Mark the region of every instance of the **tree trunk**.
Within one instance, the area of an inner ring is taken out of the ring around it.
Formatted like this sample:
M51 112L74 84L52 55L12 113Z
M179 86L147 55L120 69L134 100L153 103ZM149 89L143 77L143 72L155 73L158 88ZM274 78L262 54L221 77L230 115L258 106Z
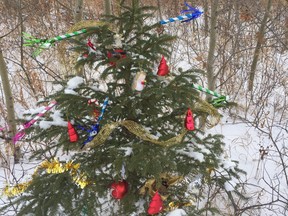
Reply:
M210 33L209 37L210 37L209 43L209 47L207 63L207 74L208 88L213 91L215 88L215 82L216 78L214 75L214 69L213 67L215 58L214 60L214 58L216 43L216 34L217 16L218 0L213 0L211 7L211 16L210 29ZM210 97L211 96L207 97L210 98Z
M14 109L14 104L11 90L10 83L8 77L8 72L4 58L2 53L2 49L0 47L0 74L2 82L6 105L7 115L7 121L9 130L8 133L8 137L13 137L16 133L16 123ZM19 162L21 155L20 147L15 145L14 145L11 140L11 144L13 151L14 157L14 161L15 163L19 163Z
M74 10L74 22L75 24L79 22L83 19L83 0L76 0L76 4ZM76 71L77 76L84 76L84 68L85 67L81 66L77 68Z
M74 16L74 23L80 22L82 20L83 12L83 0L77 0L76 2Z
M111 5L111 0L104 0L104 13L107 15L111 15L112 14Z
M285 20L285 28L284 26L285 30L285 46L283 51L287 50L288 48L288 15Z
M251 66L250 74L249 77L248 90L251 91L253 90L254 76L255 78L256 69L260 53L261 49L261 46L264 42L265 29L269 15L272 4L272 0L268 0L267 7L265 12L264 17L261 23L258 34L256 47L255 48L254 54Z
M216 34L217 16L218 0L213 0L211 4L211 12L210 31L209 38L210 36L209 43L209 48L207 62L207 76L208 88L213 91L215 88L215 79L213 70L214 60L214 56L216 44ZM199 120L199 128L204 131L207 120L207 116L201 116ZM208 95L206 97L207 100L210 100L212 96Z
M205 13L203 14L204 18L204 26L205 38L208 34L209 30L208 17L207 13ZM207 0L204 0L204 11L208 11L208 4Z

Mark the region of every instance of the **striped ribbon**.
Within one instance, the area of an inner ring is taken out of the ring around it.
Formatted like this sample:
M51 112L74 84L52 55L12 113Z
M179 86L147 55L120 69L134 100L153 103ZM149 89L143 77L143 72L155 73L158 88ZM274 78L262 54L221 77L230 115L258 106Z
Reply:
M67 33L63 35L61 35L48 39L43 39L35 38L32 36L26 33L23 33L24 42L24 46L35 46L36 44L40 44L38 48L33 52L33 56L35 57L40 54L43 49L47 49L48 48L54 43L58 41L65 40L65 39L80 35L81 34L87 33L87 29L82 29L71 33Z
M81 34L87 33L87 29L81 29L81 30L70 33L65 33L67 34L57 36L53 38L49 39L46 41L45 42L43 45L47 43L51 44L58 41L65 40L65 39L80 35ZM45 49L45 46L44 47Z
M189 20L198 18L203 12L199 11L197 11L194 13L182 15L176 16L178 17L170 18L165 20L161 20L160 23L161 25L174 22L177 21L183 21L189 19Z
M192 87L198 90L206 93L216 97L221 97L224 95L221 95L216 92L210 90L201 86L196 84L192 84Z
M82 147L81 145L81 149L88 143L92 141L93 139L98 133L100 129L100 125L99 123L103 118L103 116L104 114L109 101L109 97L106 97L103 103L103 105L99 116L95 125L92 125L91 129L88 129L88 130L82 126L79 125L78 128L80 129L88 132L88 138L84 141Z
M48 106L44 108L45 109L34 117L36 118L34 118L28 122L23 125L22 124L22 128L13 138L13 140L12 138L14 144L18 141L22 139L25 135L25 129L26 129L32 126L35 122L39 120L40 117L45 116L43 115L57 104L57 102L56 101L52 101Z
M97 121L98 125L99 123L103 118L103 116L109 101L109 99L110 98L106 97L103 103L103 104L100 115L99 116Z

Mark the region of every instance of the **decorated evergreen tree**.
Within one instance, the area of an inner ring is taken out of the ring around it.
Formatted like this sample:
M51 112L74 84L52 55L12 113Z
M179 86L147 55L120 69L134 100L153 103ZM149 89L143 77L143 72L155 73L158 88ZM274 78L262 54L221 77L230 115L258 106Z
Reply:
M56 83L63 88L42 102L56 101L48 112L31 127L25 131L33 142L42 142L49 143L49 147L35 152L32 158L45 159L39 166L29 182L6 188L6 195L16 195L10 198L19 215L144 215L164 215L176 208L182 208L190 215L199 215L203 212L218 212L209 196L213 190L214 195L227 193L229 198L233 198L233 192L226 186L233 183L233 190L236 191L233 179L238 177L237 163L224 159L222 136L206 134L198 128L198 119L202 116L206 117L208 126L215 126L220 119L220 115L214 105L201 99L199 91L194 87L203 71L196 69L173 71L169 70L170 47L175 37L159 32L162 26L158 22L153 25L152 7L127 7L122 2L120 15L105 17L105 21L77 25L77 28L85 29L84 33L69 41L73 43L72 51L79 55L76 67L88 67L94 73L91 79L78 76L70 77L68 82Z

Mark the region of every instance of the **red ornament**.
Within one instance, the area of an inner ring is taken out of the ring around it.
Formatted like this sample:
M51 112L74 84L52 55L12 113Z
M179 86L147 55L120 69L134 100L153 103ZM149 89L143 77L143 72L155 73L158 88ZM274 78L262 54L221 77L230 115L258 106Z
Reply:
M78 140L78 135L74 127L73 126L69 120L68 122L68 133L70 141L71 142L77 142Z
M108 59L112 58L116 58L118 60L124 58L126 58L126 52L124 50L120 49L116 49L111 52L108 52L107 55ZM115 60L112 61L108 63L111 64L109 65L115 66L116 64Z
M95 51L96 51L96 49L93 43L92 43L90 39L88 39L87 46L88 46Z
M111 188L113 189L112 192L112 196L116 199L122 199L128 191L128 182L126 180L122 180L117 182L112 183Z
M89 99L88 102L89 105L99 106L99 101L95 99ZM100 115L100 111L96 109L94 109L93 112L93 117L94 115L96 122L97 120Z
M190 108L189 108L186 114L185 125L186 129L191 131L195 129L194 123L193 114Z
M160 76L165 76L169 73L169 69L165 59L163 55L162 58L158 67L158 70L157 75Z
M149 205L148 211L147 211L149 215L152 215L157 214L162 211L163 207L163 202L160 195L159 194L157 190L156 192L152 198L152 199Z

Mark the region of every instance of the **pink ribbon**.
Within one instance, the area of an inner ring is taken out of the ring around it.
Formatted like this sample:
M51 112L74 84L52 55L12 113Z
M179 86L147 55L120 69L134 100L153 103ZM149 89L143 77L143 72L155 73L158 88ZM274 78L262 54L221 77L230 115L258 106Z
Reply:
M18 133L16 133L16 134L12 139L14 144L18 141L22 139L25 135L25 129L26 129L32 126L40 117L45 116L43 115L58 103L55 101L51 101L53 102L49 102L51 103L46 107L45 108L42 112L38 113L38 115L34 118L28 122L22 125L22 127Z

